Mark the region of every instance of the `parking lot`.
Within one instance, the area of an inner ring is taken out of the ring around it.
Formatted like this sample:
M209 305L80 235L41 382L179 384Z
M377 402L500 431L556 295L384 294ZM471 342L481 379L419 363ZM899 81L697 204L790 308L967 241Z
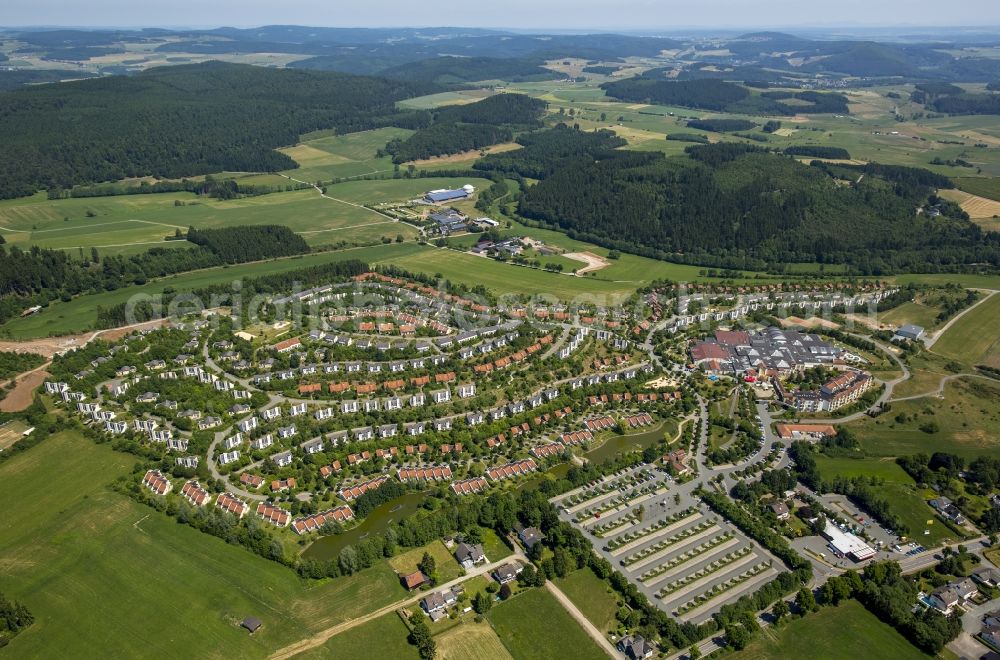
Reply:
M553 499L561 517L581 530L597 551L663 611L685 622L699 623L707 619L723 605L734 601L775 577L781 567L780 563L726 521L703 505L685 497L677 504L667 475L647 466L626 471Z

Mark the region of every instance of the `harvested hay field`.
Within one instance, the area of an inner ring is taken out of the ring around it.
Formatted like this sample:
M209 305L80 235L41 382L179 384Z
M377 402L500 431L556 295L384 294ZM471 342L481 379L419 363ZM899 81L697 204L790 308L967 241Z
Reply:
M958 203L974 222L985 229L992 231L1000 231L1000 201L979 196L955 189L956 190L943 190L939 192L940 196L951 201Z

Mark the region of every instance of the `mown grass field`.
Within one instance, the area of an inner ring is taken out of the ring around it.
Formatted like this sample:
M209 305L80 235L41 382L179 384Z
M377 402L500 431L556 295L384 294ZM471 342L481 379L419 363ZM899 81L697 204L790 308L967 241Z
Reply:
M917 302L907 302L878 315L879 324L887 324L897 327L907 324L916 324L928 330L937 325L936 317L939 313L937 309Z
M826 608L802 618L783 623L778 629L766 628L747 648L728 657L734 660L770 660L776 658L809 658L813 660L838 660L861 657L900 660L917 660L931 657L919 650L889 625L882 622L855 600L847 600L836 607Z
M952 452L969 458L983 454L995 453L1000 447L1000 437L995 430L1000 427L1000 385L983 380L956 380L945 385L944 398L932 397L893 402L891 412L875 419L865 418L849 424L867 454L875 456L897 456L921 452L930 454L936 451ZM937 430L929 433L919 428L930 423L937 424ZM896 421L902 415L905 421Z
M465 620L462 624L448 630L434 637L437 647L437 657L443 660L510 660L512 656L503 645L493 628L487 623L475 623L470 620Z
M607 583L597 577L590 568L585 567L572 572L565 578L556 578L555 583L559 588L581 611L592 624L604 633L613 629L616 624L615 615L617 611L617 600L611 592Z
M561 658L572 657L576 660L606 660L605 654L546 589L535 588L528 590L505 602L496 604L489 612L488 618L504 646L515 660L534 660L538 658Z
M336 635L321 646L302 654L300 658L387 658L404 660L420 658L417 649L406 640L410 631L396 612L391 612Z
M136 458L93 443L72 432L63 432L0 465L0 497L8 510L0 521L0 573L7 596L26 602L37 622L14 640L6 652L14 657L53 657L71 648L74 657L261 657L323 629L406 597L386 562L351 577L318 583L299 580L293 571L178 523L107 488L111 481L130 470ZM261 617L264 626L253 637L237 626L247 614Z
M947 330L934 345L932 350L936 353L971 365L984 364L995 367L1000 367L1000 306L1000 295L994 295L989 299L983 302L966 314Z

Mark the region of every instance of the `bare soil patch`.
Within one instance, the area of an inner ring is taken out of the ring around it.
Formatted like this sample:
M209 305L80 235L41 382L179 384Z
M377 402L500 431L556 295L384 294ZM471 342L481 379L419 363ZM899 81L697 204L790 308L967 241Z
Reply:
M17 378L15 386L0 403L0 411L7 412L17 412L26 409L32 402L33 392L51 375L46 371L41 370L31 372Z
M566 253L562 256L575 260L584 262L586 265L576 271L576 276L582 276L589 272L599 270L610 265L610 262L600 256L588 251L589 252L578 252Z

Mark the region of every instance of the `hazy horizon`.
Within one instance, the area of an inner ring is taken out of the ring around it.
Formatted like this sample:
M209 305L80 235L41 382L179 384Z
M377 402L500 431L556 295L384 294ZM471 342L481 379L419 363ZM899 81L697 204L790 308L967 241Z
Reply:
M654 32L684 30L793 29L864 30L951 29L987 31L1000 23L1000 4L992 0L965 0L950 3L892 0L873 4L865 0L843 0L835 6L809 7L792 0L773 0L765 4L751 5L743 0L703 0L699 3L661 2L654 0L622 0L614 5L594 0L552 0L542 3L526 0L509 0L501 5L471 8L453 0L427 0L417 3L394 0L372 0L361 6L335 6L315 0L291 0L278 6L261 0L225 0L209 3L182 0L160 5L118 0L93 0L83 6L63 0L38 0L5 8L0 25L11 28L135 28L202 29L220 27L252 28L267 25L294 25L315 27L374 28L405 28L456 27L513 30Z

